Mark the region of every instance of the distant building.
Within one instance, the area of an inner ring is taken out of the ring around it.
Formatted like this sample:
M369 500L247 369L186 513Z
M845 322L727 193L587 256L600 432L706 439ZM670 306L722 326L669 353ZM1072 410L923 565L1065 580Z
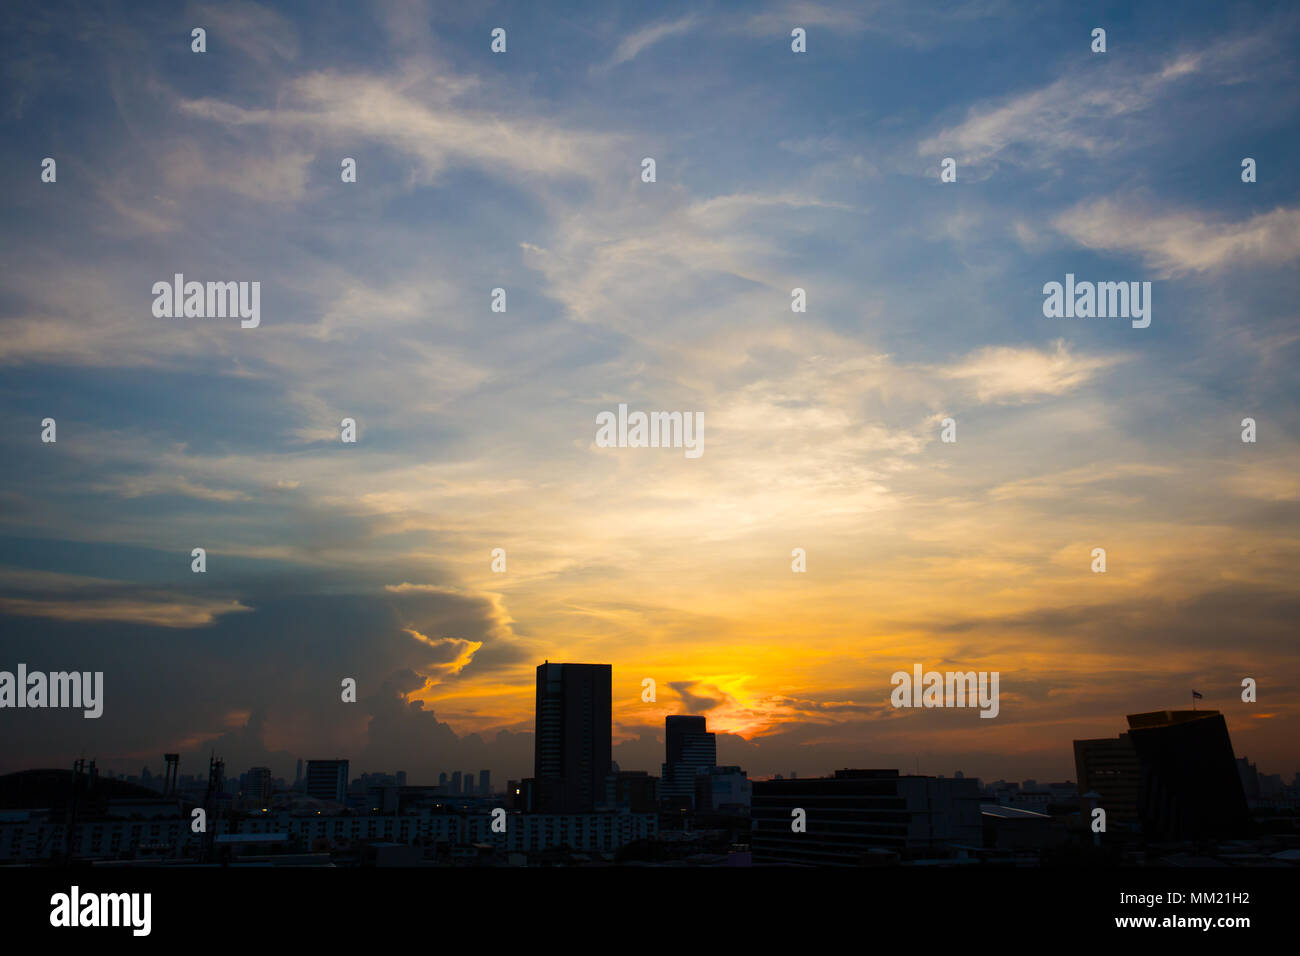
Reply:
M1134 828L1138 822L1138 801L1140 778L1137 755L1127 734L1122 734L1115 738L1086 739L1073 741L1080 806L1087 819L1094 806L1105 809L1108 829L1118 825L1122 828Z
M1140 765L1139 816L1146 839L1161 841L1244 836L1249 830L1248 810L1224 716L1216 711L1163 711L1128 716L1129 731Z
M1256 766L1245 757L1236 759L1236 763L1245 796L1249 799L1259 798L1261 794L1260 779Z
M544 663L536 668L534 796L535 809L552 813L590 812L605 801L606 781L610 773L612 741L612 669L609 664Z
M252 767L245 776L244 793L245 799L252 803L261 803L265 805L272 795L271 770L266 767Z
M715 766L697 774L695 778L696 785L695 808L700 811L747 813L751 807L752 786L745 771L738 766Z
M696 775L716 765L716 736L706 730L706 718L702 716L672 715L665 718L666 760L662 767L661 799L672 805L689 807L694 804L696 792Z
M313 798L344 803L347 799L349 760L307 760L306 780L307 794Z
M619 771L613 775L615 793L614 800L616 806L629 808L633 813L656 812L658 808L658 792L659 778L651 776L646 771Z
M752 851L754 864L788 864L846 866L958 855L963 851L982 847L983 839L980 793L973 780L900 775L897 770L838 770L833 777L757 781L752 784ZM806 832L793 832L792 823L795 809L804 810Z
M1129 731L1115 740L1074 741L1081 799L1107 810L1107 820L1136 818L1147 841L1170 841L1243 836L1249 830L1249 817L1241 775L1223 716L1218 711L1155 711L1127 716ZM1088 792L1100 793L1100 799L1088 800Z
M479 781L478 792L482 795L487 795L491 794L490 771L482 768L479 772Z

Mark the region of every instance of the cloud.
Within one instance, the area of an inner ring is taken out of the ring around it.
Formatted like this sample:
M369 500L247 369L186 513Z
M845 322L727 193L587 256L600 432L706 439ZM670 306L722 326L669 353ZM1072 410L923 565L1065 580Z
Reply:
M1264 37L1232 37L1198 50L1167 57L1147 68L1117 65L1101 73L1094 69L1074 69L1041 88L970 106L964 120L920 141L917 152L923 156L953 156L961 165L1001 162L1024 167L1055 168L1067 154L1078 153L1089 159L1120 151L1163 134L1164 128L1152 118L1157 109L1194 78L1206 82L1228 83L1235 81L1239 67L1264 54Z
M1055 229L1086 248L1137 255L1164 277L1226 269L1281 265L1300 259L1300 208L1280 207L1239 222L1214 223L1193 212L1155 212L1145 203L1131 197L1085 201L1055 217Z
M209 625L223 614L250 611L248 607L237 602L201 601L185 598L148 601L137 598L103 599L72 599L63 596L47 601L17 598L0 598L0 614L24 617L36 617L71 622L112 621L167 628L187 629Z
M700 682L694 681L689 682L671 682L670 687L678 693L686 707L693 712L704 712L712 709L721 703L721 699L693 694L693 689Z
M976 350L956 364L936 369L940 377L961 383L972 389L981 402L1012 403L1029 401L1044 396L1060 396L1083 386L1102 371L1126 360L1124 356L1081 356L1074 354L1064 340L1058 340L1050 351L1027 347L991 346Z
M435 177L452 164L481 165L491 169L571 178L594 175L613 138L608 135L564 128L523 114L516 118L460 109L421 90L438 90L441 78L421 71L399 78L325 70L294 77L285 84L274 109L242 106L210 97L176 100L180 113L234 130L260 126L297 135L297 143L355 143L358 137L382 143L418 160L426 178Z
M631 61L647 49L665 39L688 32L695 25L697 18L691 14L674 21L666 21L643 27L624 37L619 43L610 59L593 69L597 71L603 71Z
M243 0L225 0L214 4L193 4L193 13L196 18L196 25L205 27L208 33L207 45L210 55L220 55L220 50L226 46L237 50L256 63L263 65L271 62L292 61L298 56L299 48L297 29L292 21L266 7Z

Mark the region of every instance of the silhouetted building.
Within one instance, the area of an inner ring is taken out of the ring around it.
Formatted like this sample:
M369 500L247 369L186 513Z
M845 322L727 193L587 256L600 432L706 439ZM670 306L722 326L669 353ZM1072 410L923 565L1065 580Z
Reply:
M478 792L482 795L487 795L491 793L490 775L490 771L484 769L479 771L479 781Z
M536 790L534 778L523 778L525 779L508 781L506 796L506 805L508 809L526 812L531 812L535 811Z
M1260 779L1256 766L1244 757L1236 760L1240 779L1243 787L1244 794L1248 799L1259 798L1261 794Z
M1223 716L1217 711L1154 711L1128 716L1129 732L1114 739L1074 741L1081 800L1086 812L1091 804L1107 810L1107 822L1137 820L1145 839L1159 842L1245 835L1250 824L1240 773ZM1099 798L1087 798L1090 791L1099 794Z
M246 800L252 803L261 803L265 805L272 795L271 770L266 767L253 767L246 773L243 791Z
M1075 740L1073 743L1081 811L1089 821L1093 806L1105 809L1108 828L1132 828L1138 825L1138 799L1140 782L1138 758L1128 734L1122 734L1115 738Z
M534 778L536 791L536 809L553 813L588 812L604 801L606 782L611 765L612 669L610 665L547 662L537 667L536 686L535 750Z
M625 806L634 812L656 812L658 808L658 792L659 778L651 776L646 771L619 771L614 775L615 787L614 799L617 806Z
M738 766L714 766L696 774L695 808L700 811L710 811L730 813L747 813L751 806L752 786L745 771Z
M1162 711L1128 716L1129 732L1140 765L1139 815L1145 838L1158 841L1244 836L1249 830L1248 810L1224 716L1216 711Z
M335 801L341 803L345 802L347 797L349 760L307 760L306 789L309 796L318 799Z
M666 760L662 768L661 799L674 806L693 806L696 794L696 775L716 765L716 735L706 730L706 718L702 716L674 715L666 717L665 730Z
M973 780L899 775L897 770L838 770L833 777L759 781L752 783L752 844L753 863L848 866L957 855L981 847L983 840L979 790ZM805 832L794 832L795 810L803 810Z

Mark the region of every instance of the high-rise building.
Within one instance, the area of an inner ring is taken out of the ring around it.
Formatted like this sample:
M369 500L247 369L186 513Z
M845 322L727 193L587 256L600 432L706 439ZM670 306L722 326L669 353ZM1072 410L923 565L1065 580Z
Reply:
M300 788L303 782L304 776L304 762L302 758L298 758L297 762L295 782L295 789Z
M478 792L482 795L489 795L491 792L490 777L490 771L485 769L479 770L479 781Z
M466 771L463 776L464 794L467 795L473 795L475 791L474 786L474 776L473 771Z
M268 767L253 767L247 772L243 789L245 798L252 804L266 805L272 795L271 772Z
M462 783L460 771L454 771L450 779L449 788L450 795L458 796L462 794Z
M583 812L592 810L605 799L606 778L610 775L612 739L612 667L600 664L548 663L538 666L536 676L535 754L534 775L537 808L546 812Z
M348 783L349 760L335 759L333 760L308 760L306 771L306 790L308 795L314 798L342 803L346 802Z
M702 716L672 715L667 717L665 725L666 761L662 766L661 797L671 803L684 806L693 806L696 792L696 775L716 766L716 734L706 731L706 718Z
M439 777L439 787L445 789L448 784L448 775L444 772L440 772Z

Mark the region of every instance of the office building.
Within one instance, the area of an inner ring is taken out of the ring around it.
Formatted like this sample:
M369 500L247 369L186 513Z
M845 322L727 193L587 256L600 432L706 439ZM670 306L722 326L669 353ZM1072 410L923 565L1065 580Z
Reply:
M666 760L662 767L661 798L671 805L689 807L694 805L696 790L696 775L716 765L716 735L706 730L706 719L702 716L674 715L666 717L665 726Z
M344 803L347 797L349 760L308 760L306 774L306 793L313 798Z
M612 669L610 665L563 663L548 663L537 666L536 685L534 785L536 809L553 813L588 812L605 801L606 780L610 772L612 737Z
M1145 838L1158 841L1240 837L1249 833L1249 818L1245 797L1226 723L1218 711L1162 711L1128 716L1129 732L1140 766L1139 815Z
M652 813L658 810L659 778L651 776L645 771L620 771L613 774L614 786L614 802L616 806L629 808L634 813L648 812Z
M1138 796L1140 784L1138 758L1128 734L1122 734L1115 738L1075 740L1073 743L1081 813L1090 821L1092 808L1099 807L1105 809L1108 829L1130 830L1136 828L1138 823Z
M257 803L265 804L269 801L272 794L271 771L266 767L253 767L247 772L243 789L245 798L250 804Z
M1135 821L1148 841L1192 840L1245 835L1249 828L1248 812L1240 774L1224 718L1217 710L1146 712L1127 716L1129 731L1115 739L1074 741L1081 807L1086 813L1094 806L1106 809L1108 829L1113 821Z
M728 813L747 813L751 807L752 786L745 771L738 766L714 766L697 773L695 777L696 788L695 807L697 811Z

